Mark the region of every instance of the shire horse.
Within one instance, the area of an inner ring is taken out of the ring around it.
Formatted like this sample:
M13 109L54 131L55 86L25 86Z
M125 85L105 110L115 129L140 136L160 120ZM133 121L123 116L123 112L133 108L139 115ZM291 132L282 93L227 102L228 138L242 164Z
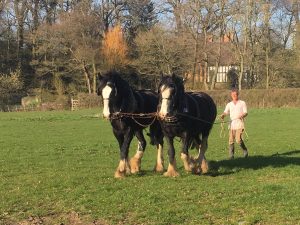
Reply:
M208 165L205 157L205 153L208 146L207 142L209 134L215 120L217 111L215 103L210 96L202 92L185 92L183 79L173 74L172 76L166 76L162 75L158 89L159 97L159 102L157 110L159 119L161 124L164 136L168 144L169 165L167 170L164 174L165 176L174 177L178 176L179 174L176 169L176 164L175 151L173 141L176 136L181 138L182 142L181 157L182 158L185 170L198 174L202 172L203 174L208 172ZM195 147L199 150L197 158L190 157L188 151L190 147Z
M159 123L155 118L158 101L157 93L149 90L133 90L125 80L121 78L121 74L115 71L110 71L103 75L104 76L98 75L99 83L97 89L97 93L102 96L103 104L103 117L110 120L113 129L113 133L119 143L120 153L120 161L115 173L115 178L120 178L131 173L136 173L140 171L141 161L146 145L146 141L143 134L143 130L149 125L149 134L152 145L156 145L158 150L156 165L154 169L157 172L163 172L163 134ZM134 136L136 136L138 140L138 147L136 153L129 162L128 157L130 144ZM147 116L152 113L154 113L153 117ZM146 115L145 117L138 115Z

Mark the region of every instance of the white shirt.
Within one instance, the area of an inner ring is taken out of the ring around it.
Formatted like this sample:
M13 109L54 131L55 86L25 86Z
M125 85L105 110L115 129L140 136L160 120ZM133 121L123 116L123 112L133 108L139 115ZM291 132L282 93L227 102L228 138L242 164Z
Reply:
M231 121L230 128L231 130L244 129L244 121L243 119L239 119L243 114L247 113L247 107L245 102L241 100L239 100L235 103L232 101L227 104L224 111L225 114L230 114L230 118L232 122Z

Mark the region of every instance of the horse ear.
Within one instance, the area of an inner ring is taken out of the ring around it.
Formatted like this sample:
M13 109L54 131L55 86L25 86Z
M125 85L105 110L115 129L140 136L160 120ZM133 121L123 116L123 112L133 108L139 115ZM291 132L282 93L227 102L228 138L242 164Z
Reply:
M163 72L161 70L160 75L160 80L162 80L164 76Z
M172 75L173 80L176 76L174 72L173 71Z
M188 80L188 73L185 73L185 74L182 80L183 80L183 83L186 83Z

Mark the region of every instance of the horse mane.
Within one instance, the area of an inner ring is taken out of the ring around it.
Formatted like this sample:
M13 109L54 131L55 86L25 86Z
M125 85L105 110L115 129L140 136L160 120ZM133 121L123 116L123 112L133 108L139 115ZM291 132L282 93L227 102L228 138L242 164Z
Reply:
M128 83L122 78L120 73L114 70L111 70L104 74L103 77L106 80L112 80L116 85L116 86L122 94L126 94L128 91L132 90Z

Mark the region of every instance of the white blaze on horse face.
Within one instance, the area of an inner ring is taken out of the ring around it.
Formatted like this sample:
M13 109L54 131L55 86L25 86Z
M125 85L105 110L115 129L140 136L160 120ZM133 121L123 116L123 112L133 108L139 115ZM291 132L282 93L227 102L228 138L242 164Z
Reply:
M109 118L110 114L109 105L109 97L112 91L112 88L107 85L107 86L104 87L102 91L103 103L103 117L105 118Z
M165 88L164 84L161 88L162 101L160 110L159 114L161 117L165 117L169 112L170 111L170 107L171 101L170 100L171 90L173 89L169 88Z

